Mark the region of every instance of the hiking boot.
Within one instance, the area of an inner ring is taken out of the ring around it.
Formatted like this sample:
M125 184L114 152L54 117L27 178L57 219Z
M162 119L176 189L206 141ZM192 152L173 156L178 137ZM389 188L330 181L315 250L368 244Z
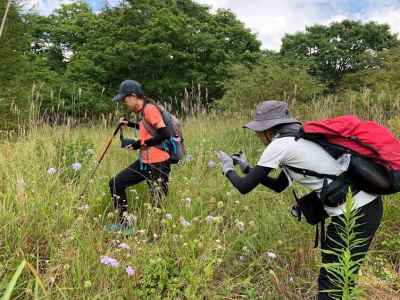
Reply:
M122 235L127 236L133 235L135 231L132 225L129 225L125 222L117 222L119 223L108 224L104 226L104 229L109 232L114 233L118 233Z

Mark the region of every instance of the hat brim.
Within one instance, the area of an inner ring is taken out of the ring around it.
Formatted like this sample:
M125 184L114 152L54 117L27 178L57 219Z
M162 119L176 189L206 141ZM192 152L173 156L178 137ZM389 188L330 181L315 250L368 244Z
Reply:
M281 124L298 123L302 123L297 120L293 118L288 118L290 119L279 119L260 121L252 121L243 126L243 128L246 128L257 132L261 132L269 129Z
M112 101L117 102L121 102L124 98L126 95L122 94L118 94L112 98Z

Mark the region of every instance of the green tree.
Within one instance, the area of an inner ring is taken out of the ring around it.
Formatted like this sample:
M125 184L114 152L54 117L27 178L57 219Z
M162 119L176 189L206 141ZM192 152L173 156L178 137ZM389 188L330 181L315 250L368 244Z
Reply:
M32 17L35 57L43 56L42 64L47 62L49 69L57 72L69 83L91 83L104 87L106 96L114 93L120 82L127 78L134 78L144 83L147 93L154 98L169 100L182 97L185 88L199 84L207 89L210 99L218 98L223 94L219 82L226 77L228 68L239 61L250 64L256 60L260 53L260 43L252 33L229 11L219 11L215 14L211 14L208 7L196 3L190 0L150 0L136 1L130 0L117 7L107 7L98 14L92 13L87 5L80 2L64 6L48 17Z
M310 73L325 82L333 91L337 86L344 74L352 73L364 69L369 64L365 60L365 53L369 51L380 51L386 48L391 48L398 45L397 35L391 33L388 25L371 22L365 24L355 21L346 20L339 23L333 23L329 26L317 25L306 28L305 32L301 32L294 34L287 34L283 39L281 53L284 55L292 55L299 59L304 60L310 65Z
M225 108L235 111L254 109L255 105L261 101L275 99L279 100L292 101L296 100L303 102L310 100L323 91L323 86L308 74L306 67L299 64L295 61L287 58L273 55L274 57L268 56L260 60L258 64L253 66L237 65L233 66L230 70L230 78L223 82L225 93L219 105Z
M23 17L21 15L20 7L16 1L12 1L9 9L7 18L4 24L3 32L0 41L0 116L0 128L12 128L15 124L15 118L12 113L12 107L16 105L23 110L27 105L30 88L26 86L24 75L29 71L30 67L27 58L27 53L29 50L29 39ZM0 4L0 14L2 19L8 1L2 1Z

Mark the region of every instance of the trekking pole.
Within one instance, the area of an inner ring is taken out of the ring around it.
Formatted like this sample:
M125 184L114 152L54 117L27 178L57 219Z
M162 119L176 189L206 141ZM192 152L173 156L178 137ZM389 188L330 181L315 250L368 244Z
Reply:
M88 178L86 182L82 191L79 196L78 201L81 200L81 199L86 192L88 188L90 181L93 177L102 161L104 159L105 155L109 149L111 145L113 140L118 133L122 125L122 123L120 123L115 130L112 136L107 143L105 148L101 154L99 158L96 162L95 168L94 169Z

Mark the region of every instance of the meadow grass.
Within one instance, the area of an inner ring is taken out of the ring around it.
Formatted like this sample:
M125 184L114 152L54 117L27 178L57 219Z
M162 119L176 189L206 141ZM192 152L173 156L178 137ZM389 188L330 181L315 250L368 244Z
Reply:
M79 193L96 160L96 153L100 153L112 130L109 126L52 127L48 125L33 126L27 134L0 144L0 296L5 291L18 266L25 260L35 267L44 284L50 299L310 299L315 295L316 283L320 261L318 249L314 249L314 228L291 218L289 211L293 201L290 190L279 195L262 187L245 196L234 190L221 173L220 166L213 167L209 160L216 161L215 151L222 149L231 154L243 149L254 165L264 148L252 134L241 128L248 114L231 115L217 112L187 119L184 128L188 157L182 164L173 167L170 179L170 192L161 209L155 207L147 195L148 188L145 183L129 189L129 213L134 216L136 232L133 236L127 237L106 232L102 226L116 220L108 189L108 179L137 159L137 153L121 149L116 139L82 200L78 200ZM361 283L369 296L377 292L382 299L395 299L399 294L400 242L398 222L400 201L386 200L384 221L373 246L374 253L362 270ZM12 295L17 299L31 299L44 297L31 271L21 273ZM100 262L102 256L114 257L120 264L115 268ZM315 117L318 106L313 112L297 111L302 119L309 114ZM70 166L77 161L81 164L81 169L75 172ZM126 272L129 266L135 271L133 275ZM388 124L398 124L398 120L388 120ZM296 191L305 192L299 186Z

